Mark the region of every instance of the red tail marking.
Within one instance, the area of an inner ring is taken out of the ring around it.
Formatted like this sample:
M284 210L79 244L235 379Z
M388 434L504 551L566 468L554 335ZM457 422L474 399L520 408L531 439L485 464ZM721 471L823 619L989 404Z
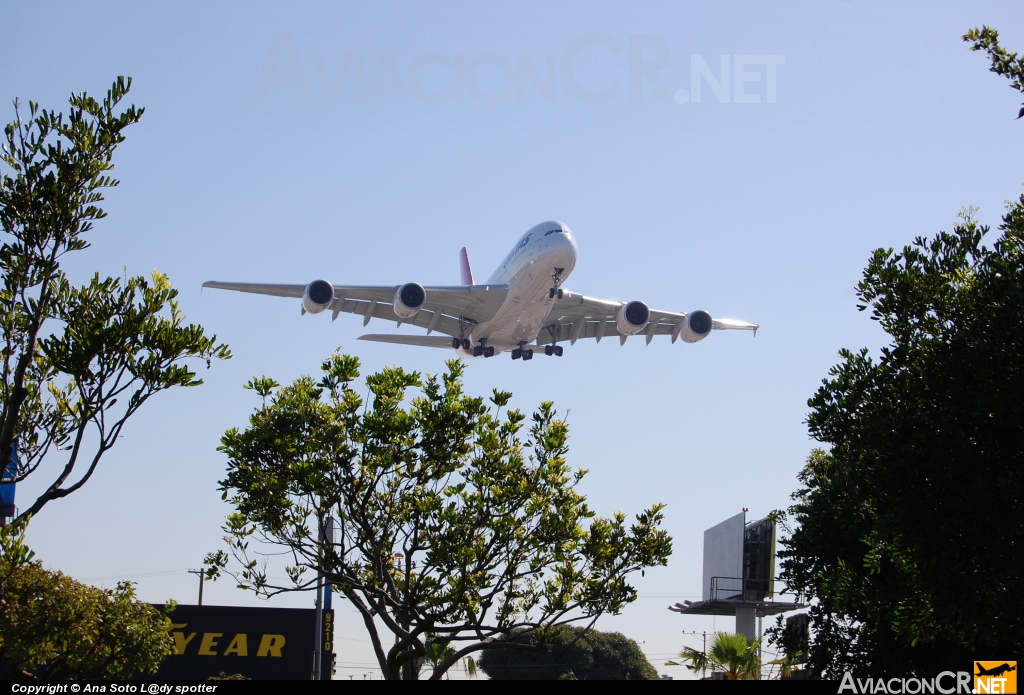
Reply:
M461 264L461 281L463 285L471 286L475 284L466 247L462 247L460 256Z

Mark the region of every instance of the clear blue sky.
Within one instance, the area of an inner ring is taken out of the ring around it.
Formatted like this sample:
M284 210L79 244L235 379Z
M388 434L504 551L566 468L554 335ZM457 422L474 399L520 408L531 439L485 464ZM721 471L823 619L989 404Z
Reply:
M313 369L338 345L361 358L367 371L394 363L428 372L440 371L447 352L356 342L364 328L354 317L300 316L297 301L199 290L204 279L305 282L319 277L350 284L457 283L459 248L467 245L477 275L486 278L522 232L544 219L563 219L579 239L580 261L567 286L576 292L759 322L759 334L715 334L700 344L581 342L557 359L473 361L467 373L471 390L510 389L523 410L549 398L570 414L573 464L591 470L582 487L602 515L664 502L675 551L668 567L637 578L641 599L618 617L598 623L640 640L661 673L665 659L690 643L679 631L712 629L712 620L672 615L665 606L700 593L702 530L747 507L752 519L785 505L807 453L806 403L842 347L880 347L885 337L855 306L854 286L871 251L950 228L961 206L978 205L980 220L996 225L1006 200L1021 193L1024 123L1014 121L1021 98L959 39L971 26L994 25L1010 50L1024 51L1021 3L832 3L535 2L495 3L6 3L0 24L0 102L18 97L61 109L71 91L103 92L118 73L134 77L131 101L147 108L115 159L122 186L108 195L108 216L91 235L93 246L68 266L73 275L168 272L190 317L229 343L236 357L209 370L201 388L160 395L135 418L85 489L47 507L31 526L30 543L48 565L98 584L132 577L144 599L194 601L196 581L184 572L220 543L225 507L215 487L226 466L216 447L224 429L242 424L257 400L240 386L255 373L286 380ZM376 671L361 626L352 610L338 606L339 676ZM251 604L256 600L224 581L206 587L210 603ZM311 595L277 599L273 605L310 605ZM32 483L18 489L21 502L31 497Z

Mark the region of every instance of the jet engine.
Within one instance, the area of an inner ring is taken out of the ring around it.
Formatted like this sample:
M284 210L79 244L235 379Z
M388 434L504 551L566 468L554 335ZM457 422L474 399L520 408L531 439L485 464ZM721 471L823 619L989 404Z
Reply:
M639 332L649 323L650 311L646 304L640 301L632 301L620 307L616 314L615 319L619 333L623 335L633 335Z
M302 301L302 306L305 311L312 314L316 314L321 312L328 308L334 299L334 288L330 282L323 280L315 280L306 287Z
M683 341L687 343L695 343L705 338L711 331L713 327L713 320L708 312L701 310L696 310L687 314L680 336Z
M418 311L422 308L425 302L426 296L424 288L420 285L416 283L407 283L397 289L393 302L393 306L395 314L402 319L409 319L416 315Z

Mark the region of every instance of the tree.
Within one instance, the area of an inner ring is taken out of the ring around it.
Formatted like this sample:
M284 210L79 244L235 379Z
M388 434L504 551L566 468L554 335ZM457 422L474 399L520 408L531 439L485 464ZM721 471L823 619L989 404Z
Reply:
M847 670L858 676L932 674L981 654L1024 655L1024 506L1021 472L1024 458L1024 198L1009 202L992 247L983 244L990 229L975 222L973 209L964 210L953 232L916 240L900 252L876 249L858 286L859 310L869 310L892 340L875 360L866 350L846 351L810 402L810 435L829 447L810 453L788 516L797 523L782 544L781 576L793 588L817 599L809 613L813 637L808 649L809 672L838 679ZM987 27L964 35L974 49L988 51L993 71L1013 79L1013 87L1021 91L1022 61L999 46L997 32Z
M358 374L358 359L337 353L324 362L320 383L305 375L284 388L263 376L246 385L264 399L244 430L232 429L223 436L221 450L228 456L228 472L221 489L235 508L226 525L230 550L243 566L234 575L241 586L265 595L312 588L320 571L362 616L385 679L416 678L415 662L425 656L427 642L451 649L429 674L439 679L452 664L477 651L523 647L500 639L517 629L525 637L569 622L593 622L603 613L617 613L638 596L626 579L634 572L666 563L672 540L661 530L662 504L639 514L631 526L621 512L608 519L596 518L576 488L586 471L572 471L566 462L568 428L549 402L540 404L524 442L524 416L519 410L502 411L512 394L495 390L490 404L462 392L463 363L450 360L445 375L425 378L393 366L367 378L368 403L351 387ZM273 584L250 541L282 547L290 559L287 582ZM212 568L225 567L228 557L221 551L207 558ZM330 519L337 525L337 538L328 538ZM406 405L409 389L419 389Z
M807 617L802 615L802 624L795 624L789 621L784 622L783 615L776 616L775 625L765 630L769 640L779 651L779 657L767 663L773 666L779 666L779 673L780 679L790 679L798 674L802 678L805 674L803 670L794 667L804 664L808 648L809 636L807 630Z
M15 120L5 127L5 140L0 159L7 169L0 178L0 224L4 237L0 252L0 351L0 450L5 468L9 452L16 450L20 470L5 482L18 482L36 472L47 457L61 459L49 485L19 517L23 521L46 505L79 489L92 475L104 453L114 445L126 422L154 393L177 386L195 386L202 383L187 363L191 359L229 358L230 352L196 325L187 325L166 276L154 271L151 282L144 277L93 279L81 288L71 285L60 266L65 255L89 248L86 235L106 214L102 208L103 190L119 183L109 175L115 148L124 141L124 129L140 120L144 110L132 106L117 114L117 106L130 90L131 79L117 78L102 103L84 93L71 95L68 115L42 110L32 101L25 121L15 100Z
M657 672L636 642L617 632L611 633L565 625L542 634L534 633L528 636L511 635L508 640L520 645L537 648L531 650L515 649L489 650L481 655L479 666L492 680L556 680L567 674L578 680L646 680L657 679Z
M848 669L856 675L931 674L980 654L1024 655L1024 484L1020 475L1024 467L1024 196L1009 205L992 247L981 244L989 229L976 223L972 210L965 210L953 232L916 240L897 254L891 249L875 250L857 290L861 310L868 309L892 340L876 361L866 350L840 352L841 358L810 402L808 422L812 436L830 447L810 454L788 514L798 523L780 551L782 578L793 588L818 599L809 614L814 635L809 654L810 671L837 679Z
M988 54L991 62L990 71L1011 79L1011 86L1024 94L1024 57L1018 58L1017 53L1010 53L1000 46L997 31L984 25L980 30L975 28L969 31L962 37L964 41L972 43L971 51L985 50ZM1018 119L1024 116L1024 104L1018 114Z
M761 638L748 639L745 635L737 633L729 633L718 631L714 637L710 650L706 652L687 647L682 650L679 655L687 663L686 667L693 672L704 672L709 669L723 672L728 680L755 680L759 678Z
M169 619L150 604L136 600L133 584L121 581L114 590L96 588L82 584L59 572L44 569L23 542L25 523L0 528L0 676L8 678L82 679L125 678L141 673L155 673L160 660L174 652Z

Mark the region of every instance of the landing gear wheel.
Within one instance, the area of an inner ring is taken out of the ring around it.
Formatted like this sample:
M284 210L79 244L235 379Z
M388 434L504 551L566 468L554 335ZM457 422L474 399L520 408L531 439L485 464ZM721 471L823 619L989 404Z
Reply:
M494 347L487 347L485 348L484 349L484 357L493 357L495 353L495 351Z
M562 289L558 289L557 292L557 297L560 299L564 298L563 297L563 291Z
M470 339L462 339L461 341L461 345L463 349L467 350L471 349L471 344L469 340Z
M523 356L523 352L521 348L516 348L511 351L511 356L513 360L519 359Z
M549 298L554 298L556 293L556 292L555 288L550 288L549 291Z
M555 346L551 345L545 345L544 347L544 351L546 356L551 356L554 354L555 350Z
M484 349L482 346L474 346L473 349L473 356L475 357L479 357L483 355Z
M453 338L452 340L453 348L457 350L461 347L462 343L462 341L458 338Z
M522 353L522 358L524 361L528 360L532 360L533 356L533 349L524 349Z
M557 346L554 348L554 352L555 356L561 357L563 354L563 347L561 346Z

